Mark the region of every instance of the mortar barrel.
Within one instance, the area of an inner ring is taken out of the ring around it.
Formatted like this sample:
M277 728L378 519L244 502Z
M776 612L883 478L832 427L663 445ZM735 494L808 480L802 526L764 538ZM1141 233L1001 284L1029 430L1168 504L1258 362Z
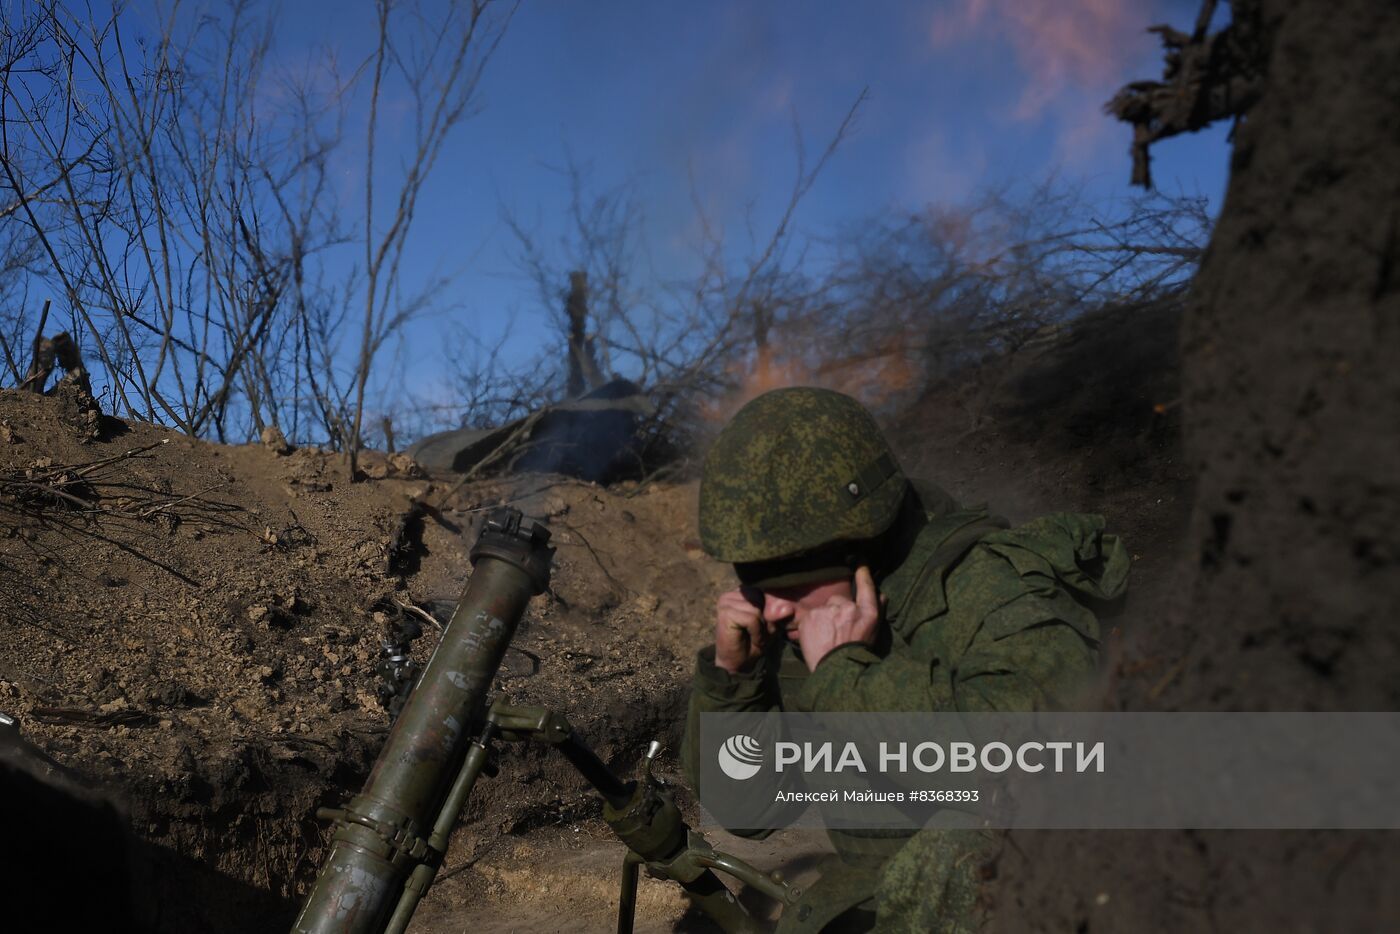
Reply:
M472 552L474 570L456 610L420 680L401 712L362 790L341 813L331 850L292 930L304 934L369 934L382 931L410 873L418 863L441 856L429 850L427 841L444 800L486 712L487 694L530 598L547 587L550 556L547 531L534 523L523 526L519 512L507 509L491 519Z

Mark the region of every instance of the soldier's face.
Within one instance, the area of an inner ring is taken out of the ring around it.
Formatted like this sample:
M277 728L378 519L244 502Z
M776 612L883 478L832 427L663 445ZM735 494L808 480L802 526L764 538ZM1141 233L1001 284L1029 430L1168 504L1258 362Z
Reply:
M848 577L835 580L789 587L762 590L764 597L762 612L764 620L785 632L788 638L800 643L802 622L811 611L824 606L835 596L848 600L853 598L852 583Z

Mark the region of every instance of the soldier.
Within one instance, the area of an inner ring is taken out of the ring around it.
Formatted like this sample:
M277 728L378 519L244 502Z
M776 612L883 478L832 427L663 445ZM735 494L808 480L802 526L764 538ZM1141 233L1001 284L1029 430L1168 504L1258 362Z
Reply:
M1099 516L1059 513L1014 528L982 507L963 508L934 484L905 478L872 416L850 396L810 387L768 392L744 406L718 436L704 464L699 510L701 544L712 557L734 564L739 586L718 598L714 644L699 651L684 746L685 771L696 785L700 713L787 710L814 712L935 711L1026 711L1074 707L1095 673L1100 627L1090 606L1123 594L1130 559ZM779 931L970 931L983 921L978 884L991 870L1000 841L991 833L927 828L919 831L829 831L836 853L799 904L785 910Z

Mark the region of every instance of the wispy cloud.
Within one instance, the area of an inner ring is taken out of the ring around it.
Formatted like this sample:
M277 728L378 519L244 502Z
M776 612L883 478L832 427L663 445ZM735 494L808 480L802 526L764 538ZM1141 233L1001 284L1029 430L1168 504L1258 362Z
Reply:
M1011 49L1019 87L1014 102L1001 116L1016 122L1049 121L1056 132L1055 155L1060 162L1077 166L1099 154L1116 129L1101 113L1102 104L1139 64L1153 55L1153 43L1146 31L1154 12L1151 5L1115 0L959 0L933 16L929 29L930 41L936 49L967 43L986 44L984 68L1001 69L1004 63L995 50L998 45Z
M989 160L984 147L974 138L954 135L940 126L912 141L904 150L904 169L906 179L902 194L916 204L933 203L957 203L966 199L984 183Z

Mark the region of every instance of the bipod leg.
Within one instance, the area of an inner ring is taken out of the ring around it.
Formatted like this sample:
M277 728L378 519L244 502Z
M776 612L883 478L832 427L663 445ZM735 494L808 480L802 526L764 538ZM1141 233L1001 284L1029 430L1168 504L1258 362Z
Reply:
M635 918L639 871L642 860L635 852L629 850L624 858L620 894L617 934L633 934Z
M488 763L489 745L496 731L496 724L489 719L480 736L471 743L461 768L438 815L429 839L430 856L415 867L406 882L395 910L384 930L386 934L403 934L419 902L433 882L446 849L452 831L477 779Z

